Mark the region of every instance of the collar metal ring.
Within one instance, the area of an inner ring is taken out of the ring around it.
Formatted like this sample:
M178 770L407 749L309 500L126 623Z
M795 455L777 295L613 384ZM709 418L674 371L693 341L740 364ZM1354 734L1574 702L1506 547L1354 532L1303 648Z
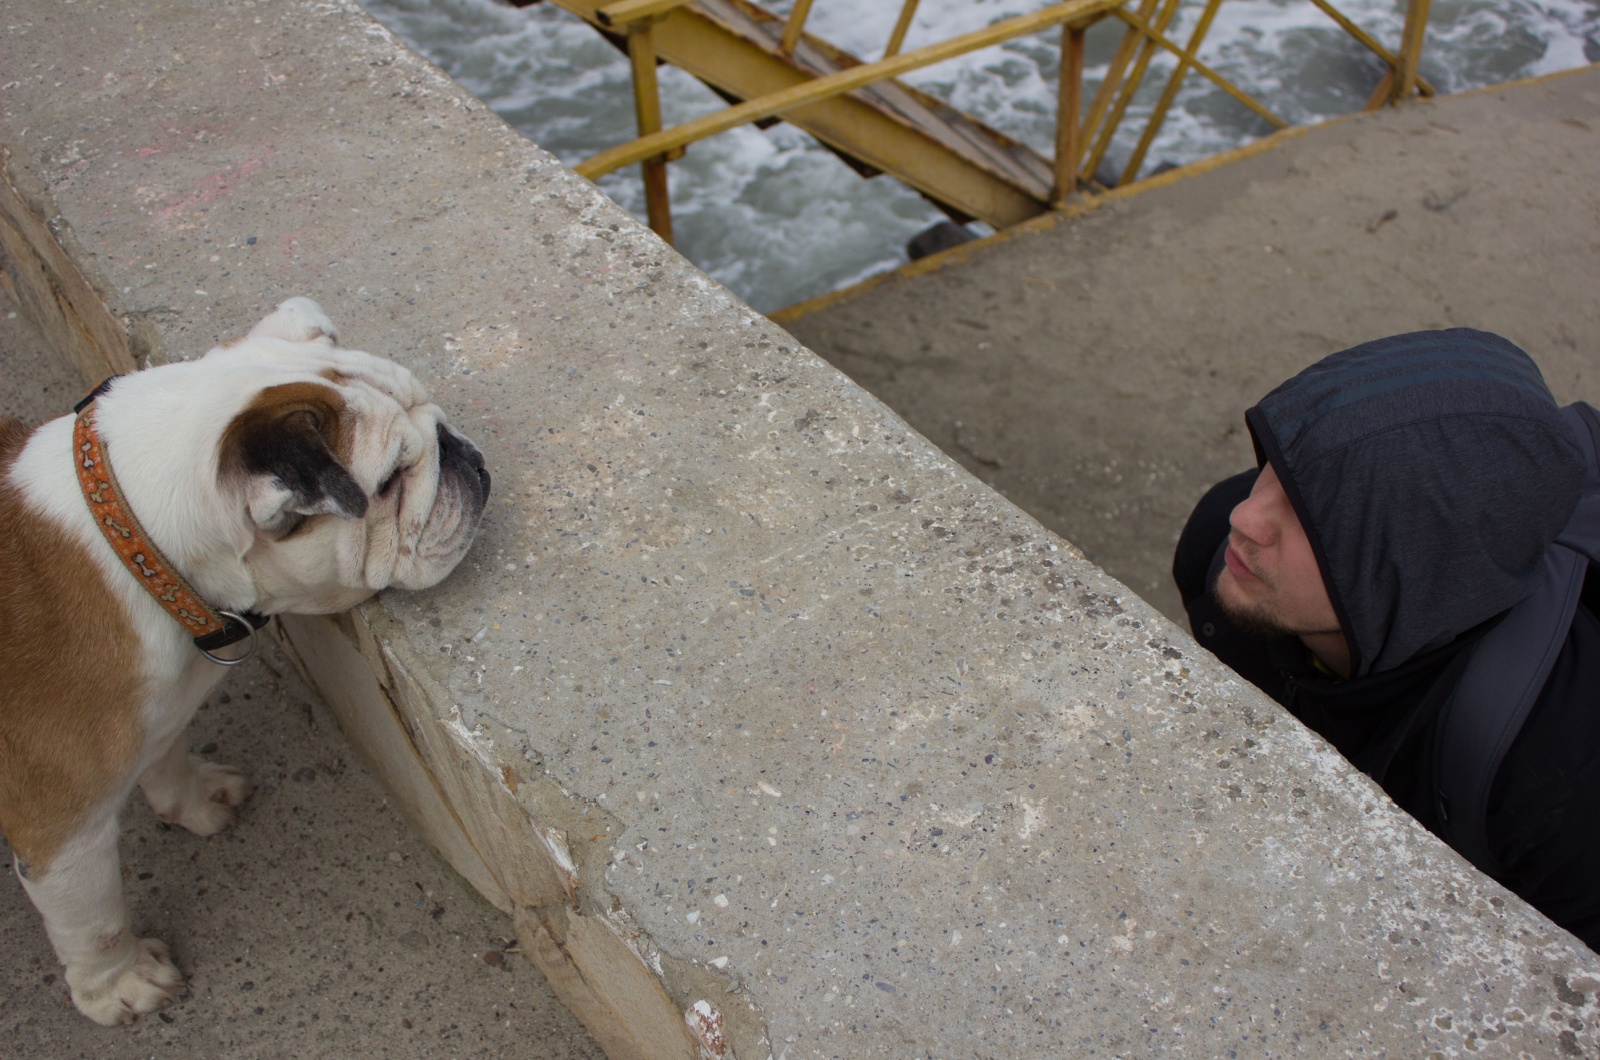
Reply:
M242 625L248 632L245 651L240 656L231 658L220 657L203 648L199 649L206 658L215 663L226 666L233 666L245 662L254 652L256 644L257 630L255 626L241 615L230 611L218 610L218 614L226 618L232 619Z

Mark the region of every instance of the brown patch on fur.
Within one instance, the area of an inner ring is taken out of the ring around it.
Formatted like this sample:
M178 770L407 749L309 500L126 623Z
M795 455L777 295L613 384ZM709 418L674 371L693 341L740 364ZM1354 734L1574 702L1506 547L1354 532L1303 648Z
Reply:
M259 392L249 405L237 415L224 433L221 443L225 471L238 469L227 467L226 460L242 451L242 441L251 434L299 414L309 414L313 419L318 433L341 463L349 463L354 439L346 416L344 396L332 387L308 381L275 385Z
M32 431L18 420L0 420L0 648L0 827L15 852L35 873L45 872L59 848L81 828L87 814L124 780L144 741L141 711L146 696L140 647L130 618L92 557L71 534L29 506L24 495L9 480L11 466Z
M268 474L283 484L295 497L296 511L333 510L355 518L365 514L369 498L347 469L354 442L352 417L346 415L343 395L331 386L307 381L266 387L228 426L221 440L221 475L226 480Z

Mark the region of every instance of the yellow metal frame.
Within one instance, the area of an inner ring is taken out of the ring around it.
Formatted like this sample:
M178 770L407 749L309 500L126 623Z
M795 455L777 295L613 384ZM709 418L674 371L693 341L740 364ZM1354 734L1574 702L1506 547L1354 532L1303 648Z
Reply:
M820 102L911 71L1072 20L1112 9L1122 0L1068 0L1028 15L1020 16L933 45L828 75L758 98L606 150L577 165L577 172L591 179L741 125L748 124L809 104Z
M919 5L919 0L905 0L888 43L885 49L884 56L889 57L899 54L910 26L912 20Z
M1187 75L1197 72L1277 129L1289 124L1197 58L1222 0L1208 0L1184 45L1166 36L1182 0L1066 0L907 52L901 52L919 0L904 0L882 58L865 64L804 33L813 0L796 0L787 18L781 20L746 0L620 0L601 6L590 0L553 0L625 42L632 70L638 138L599 153L578 165L577 172L593 180L635 162L642 164L649 224L670 243L672 230L666 165L693 143L744 124L785 118L809 128L868 173L887 169L956 213L977 216L1001 228L1065 204L1082 189L1097 190L1097 174L1158 49L1178 58L1116 184L1121 187L1137 180L1148 153ZM870 145L886 139L882 128L872 132L869 121L902 121L913 135L890 137L899 149L918 156L920 140L943 140L940 150L961 152L962 141L977 139L970 133L932 133L895 111L934 115L949 108L896 82L898 76L954 57L1059 26L1061 30L1061 74L1053 160L1045 160L966 118L994 144L960 165L932 159L886 157ZM1392 52L1324 0L1308 0L1389 67L1369 101L1368 109L1435 92L1418 71L1430 0L1409 0L1400 48ZM751 66L733 52L758 46L734 37L685 37L700 18L724 17L730 3L782 26L766 50L794 73L718 85L717 63ZM663 129L655 67L664 57L741 101L701 118ZM1084 33L1104 18L1118 18L1127 28L1086 114L1083 107ZM857 110L834 113L830 108L855 98L883 113L869 120ZM676 53L659 53L654 34L672 32ZM778 84L749 97L745 83ZM893 96L863 97L881 86L893 86ZM930 165L946 174L923 178L918 169ZM994 160L1008 156L1018 159L1017 167ZM702 55L708 39L717 55ZM829 61L816 73L819 54Z
M891 80L786 111L782 116L833 149L863 173L887 172L933 200L1003 228L1044 211L1053 179L1049 163L1026 148L956 112L941 101ZM820 74L856 68L860 61L804 34L792 56L779 55L778 46L786 22L745 0L701 0L652 21L651 39L658 58L671 62L732 100L753 99L808 83ZM613 26L605 31L622 47L627 39ZM751 46L751 39L765 41L762 47Z

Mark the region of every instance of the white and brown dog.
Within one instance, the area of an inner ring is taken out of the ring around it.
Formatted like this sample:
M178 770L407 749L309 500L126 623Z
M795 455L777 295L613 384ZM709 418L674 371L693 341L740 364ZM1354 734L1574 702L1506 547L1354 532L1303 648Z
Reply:
M0 419L0 826L16 857L16 872L43 919L77 1008L100 1024L125 1022L174 998L183 981L161 941L134 937L120 884L118 814L136 783L162 818L205 836L225 828L249 789L241 772L188 755L181 733L229 658L271 614L338 612L387 587L424 588L442 580L462 558L476 533L489 488L479 451L453 429L410 372L380 357L336 348L335 329L314 301L297 297L285 302L241 339L197 359L118 377L97 391L78 413L32 428Z

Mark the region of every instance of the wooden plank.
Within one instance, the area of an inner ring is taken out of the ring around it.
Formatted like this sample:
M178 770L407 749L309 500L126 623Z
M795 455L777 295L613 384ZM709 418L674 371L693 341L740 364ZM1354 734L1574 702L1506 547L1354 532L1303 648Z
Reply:
M135 371L136 363L123 325L116 320L61 241L65 228L53 229L39 217L57 217L55 209L44 200L47 194L41 186L32 195L18 189L29 186L24 174L15 172L9 153L0 153L0 280L52 347L70 358L87 385L110 375Z
M561 1001L580 1019L612 1060L700 1060L703 1056L689 1033L683 1017L659 980L612 925L563 906L545 910L517 909L512 922L523 950L542 972Z
M363 754L409 820L416 824L424 837L477 892L502 911L510 914L514 905L496 871L489 866L437 784L424 755L401 720L401 712L374 666L383 662L368 633L369 650L362 652L352 616L335 617L286 615L277 619L287 656L333 712L342 731Z

